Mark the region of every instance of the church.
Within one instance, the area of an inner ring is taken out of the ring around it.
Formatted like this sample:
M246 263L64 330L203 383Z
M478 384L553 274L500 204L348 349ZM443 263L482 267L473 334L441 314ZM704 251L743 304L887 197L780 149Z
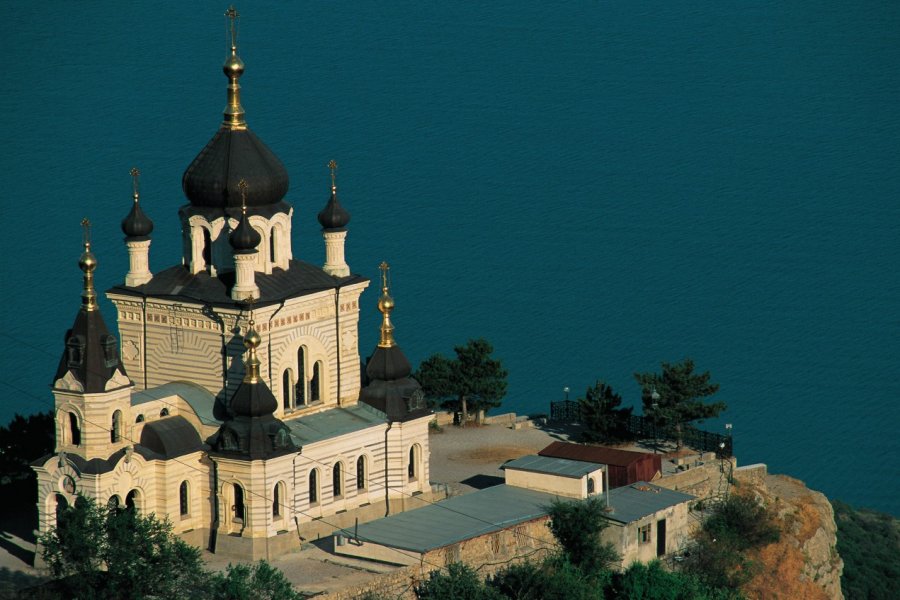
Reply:
M122 226L130 270L106 295L117 309L118 340L106 325L98 306L93 277L99 262L91 250L90 224L84 221L81 304L66 337L53 383L56 453L37 462L39 531L43 533L56 525L57 513L83 495L111 507L127 508L169 519L176 534L194 545L240 559L267 558L299 548L302 542L342 527L417 506L430 495L428 424L432 417L406 358L394 339L389 266L381 263L380 298L369 303L360 299L370 280L351 272L344 253L350 215L338 200L334 160L331 164L331 193L318 215L326 255L324 266L313 265L292 256L291 230L294 208L288 200L289 176L279 159L248 127L240 95L244 64L238 55L234 9L229 9L232 48L222 68L227 78L227 102L221 126L183 173L182 187L187 203L180 207L182 262L154 274L149 267L153 224L141 208L138 170L132 170L134 195ZM358 346L360 310L376 306L383 315L379 342L363 366Z

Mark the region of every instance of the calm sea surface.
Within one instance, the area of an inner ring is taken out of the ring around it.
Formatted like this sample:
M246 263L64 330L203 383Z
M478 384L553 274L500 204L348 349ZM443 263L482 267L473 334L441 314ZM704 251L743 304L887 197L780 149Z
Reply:
M353 270L375 278L380 260L392 262L398 340L413 363L477 335L490 339L511 373L507 409L543 413L568 385L576 395L597 378L606 379L632 404L640 403L632 373L690 356L719 382L728 413L705 426L718 432L731 421L741 463L765 462L834 497L900 515L900 366L900 4L893 2L556 2L518 0L505 2L361 2L241 3L240 53L247 65L242 97L251 128L281 157L291 175L295 257L321 264L324 252L315 216L328 198L328 159L336 158L342 203L353 213L346 253ZM119 225L130 206L130 167L141 168L143 208L156 223L150 261L155 272L179 261L180 174L217 129L225 102L225 4L95 2L6 3L0 31L4 52L0 200L5 318L0 328L1 419L51 407L49 385L79 301L80 218L93 219L101 289L122 280L128 265ZM364 295L361 347L374 347L379 322L372 290ZM114 324L115 310L104 300L105 319Z

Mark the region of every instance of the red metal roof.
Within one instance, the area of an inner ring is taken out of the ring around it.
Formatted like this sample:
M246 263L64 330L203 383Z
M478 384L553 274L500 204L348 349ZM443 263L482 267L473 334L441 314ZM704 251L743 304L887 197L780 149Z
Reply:
M654 455L647 453L630 451L598 446L593 446L564 442L553 442L538 453L542 456L561 458L604 464L614 466L627 466L639 461L646 460Z

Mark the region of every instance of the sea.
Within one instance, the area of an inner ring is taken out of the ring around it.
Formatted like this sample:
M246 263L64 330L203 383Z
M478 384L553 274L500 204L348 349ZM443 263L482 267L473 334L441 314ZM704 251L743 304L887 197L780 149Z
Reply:
M633 376L689 357L718 384L728 411L700 426L723 434L730 423L739 464L766 463L770 472L791 474L833 498L900 515L900 3L880 1L548 1L544 0L239 3L238 50L246 65L242 99L249 125L283 161L291 177L294 257L321 265L325 254L316 216L330 194L329 160L336 159L339 196L352 216L345 250L352 270L376 280L380 261L391 263L396 338L412 363L480 336L489 340L509 373L509 391L499 412L548 413L550 401L578 397L598 379L607 382L640 413L640 390ZM128 265L119 223L131 207L131 167L139 167L142 205L155 224L150 259L154 272L180 262L181 173L212 136L221 121L227 81L220 70L229 46L224 4L208 2L6 2L0 25L4 62L0 114L5 130L0 150L3 316L0 320L0 421L53 407L49 386L80 301L81 218L91 219L99 289L122 281ZM361 349L375 348L380 321L372 287L362 297ZM104 318L114 326L115 310L104 298Z

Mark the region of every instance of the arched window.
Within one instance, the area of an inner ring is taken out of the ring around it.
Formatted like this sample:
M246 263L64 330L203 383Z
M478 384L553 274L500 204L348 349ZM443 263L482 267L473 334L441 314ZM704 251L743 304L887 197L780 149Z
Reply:
M136 418L135 422L138 423L144 422L145 419L143 414L139 414Z
M189 492L189 486L186 480L180 484L179 492L180 510L180 515L184 516L188 515L190 511Z
M588 478L587 483L587 492L589 495L595 493L595 483L593 478Z
M309 474L309 501L310 505L318 503L318 480L317 469L312 469Z
M210 234L206 228L202 228L203 234L203 244L202 257L206 268L208 269L211 265L211 258L212 244Z
M274 264L276 261L276 227L272 227L270 231L269 244L270 262Z
M297 369L296 392L295 401L297 405L305 405L307 404L305 360L305 347L301 346L297 352Z
M56 505L55 510L57 522L57 527L61 526L60 520L64 513L69 507L68 501L64 495L57 493L56 496Z
M133 510L139 512L141 507L140 506L141 499L140 497L140 493L137 489L133 489L127 494L125 503L126 509Z
M282 504L286 496L285 491L285 486L284 482L277 482L273 491L273 501L272 510L273 518L281 518L284 513L282 509Z
M366 488L367 473L366 470L366 457L362 455L357 459L356 466L356 485L358 490L362 490Z
M121 437L121 427L122 415L121 411L117 410L112 414L112 419L110 433L110 439L111 443L116 443L120 441Z
M107 503L107 508L111 511L118 510L120 506L120 498L116 495L112 495L109 499Z
M236 483L233 486L233 493L234 503L232 507L235 522L243 523L245 514L244 495L243 487Z
M160 412L160 417L165 417L169 415L169 411L167 408L163 408Z
M292 406L292 394L294 386L291 369L286 369L283 374L282 383L283 405L284 410L289 410Z
M320 378L321 365L322 365L321 361L317 361L314 363L312 377L310 381L310 402L316 402L321 399Z
M69 415L70 439L72 445L79 446L81 442L81 432L77 416L74 412L70 412Z
M85 343L84 337L80 335L73 335L67 342L67 361L69 367L77 367L81 365L84 357Z
M409 481L414 481L418 479L420 469L419 465L420 449L419 445L415 444L409 449L408 476Z
M104 365L107 367L113 367L118 363L117 348L116 340L112 335L106 334L101 337L101 342L104 354Z
M343 466L342 462L337 462L333 468L333 494L334 498L340 498L343 494Z

